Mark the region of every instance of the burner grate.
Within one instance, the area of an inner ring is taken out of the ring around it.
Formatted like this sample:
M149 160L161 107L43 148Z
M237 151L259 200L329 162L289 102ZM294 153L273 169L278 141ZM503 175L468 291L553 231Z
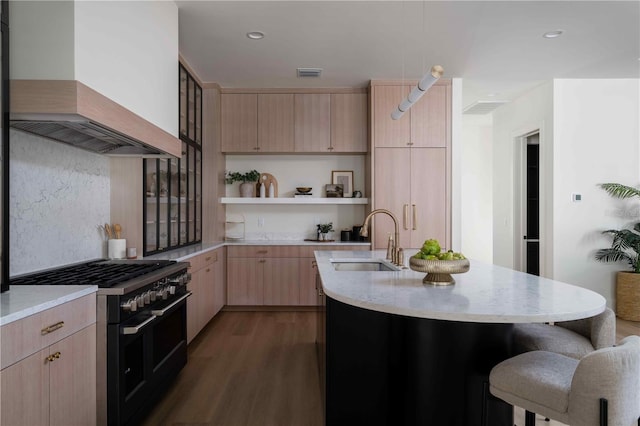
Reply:
M125 263L99 260L78 265L74 265L17 277L10 280L10 285L97 285L101 288L108 288L125 282L165 267L176 262L174 261L154 261Z

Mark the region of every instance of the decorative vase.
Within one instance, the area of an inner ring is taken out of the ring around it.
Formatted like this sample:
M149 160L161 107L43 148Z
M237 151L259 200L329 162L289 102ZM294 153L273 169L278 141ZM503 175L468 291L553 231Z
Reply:
M616 286L616 313L618 317L624 320L635 321L640 321L640 273L621 271L617 273Z
M320 233L320 239L321 241L325 241L329 238L327 238L327 233Z
M241 184L239 188L241 197L254 197L255 185L253 182L245 182Z

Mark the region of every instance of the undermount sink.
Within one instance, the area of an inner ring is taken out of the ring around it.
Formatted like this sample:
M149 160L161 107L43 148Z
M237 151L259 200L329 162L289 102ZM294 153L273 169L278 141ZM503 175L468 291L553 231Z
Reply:
M397 271L401 269L385 260L379 259L331 259L330 262L336 271Z

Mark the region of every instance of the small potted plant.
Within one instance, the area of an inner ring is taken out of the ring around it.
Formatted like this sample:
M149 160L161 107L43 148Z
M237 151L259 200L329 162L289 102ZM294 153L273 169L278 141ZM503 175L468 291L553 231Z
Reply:
M323 241L328 240L328 238L327 234L330 232L334 231L332 224L332 222L325 224L319 224L317 225L319 236L319 240Z
M241 197L254 197L256 184L260 176L259 172L255 170L250 171L245 173L235 172L226 172L225 177L225 181L227 184L231 184L237 181L241 181L240 190Z
M616 313L622 319L634 321L640 321L640 222L634 224L632 229L610 230L603 231L603 233L612 236L612 244L610 248L598 250L595 254L595 259L604 262L627 262L632 270L618 271L616 278ZM640 198L640 189L635 188L615 183L606 183L599 186L615 198L625 199L635 197Z

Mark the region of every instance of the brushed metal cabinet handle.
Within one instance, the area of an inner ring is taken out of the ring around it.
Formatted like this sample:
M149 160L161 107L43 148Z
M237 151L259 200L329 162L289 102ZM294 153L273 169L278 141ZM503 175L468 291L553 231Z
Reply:
M413 223L412 230L417 230L417 208L415 204L412 205L413 211Z
M404 230L408 230L407 221L408 223L408 204L404 204L403 209L403 226Z

